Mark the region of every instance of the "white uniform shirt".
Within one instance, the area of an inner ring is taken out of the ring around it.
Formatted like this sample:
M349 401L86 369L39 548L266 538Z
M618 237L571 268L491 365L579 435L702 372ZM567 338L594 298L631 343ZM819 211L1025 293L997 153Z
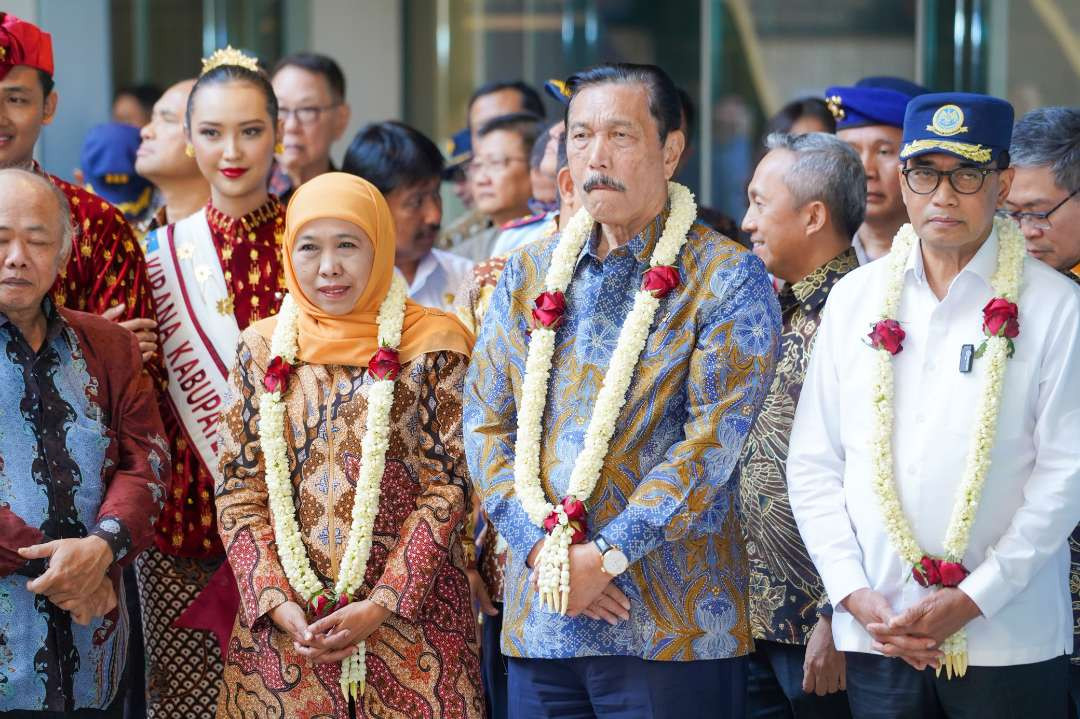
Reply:
M1080 519L1080 322L1080 295L1073 283L1040 262L1025 257L1015 358L1008 360L996 439L982 496L963 563L972 573L960 585L984 614L967 625L970 665L1001 666L1041 661L1071 652L1073 639L1066 539ZM787 472L791 504L802 535L836 609L832 626L838 650L870 652L871 638L853 616L838 605L854 591L867 586L882 594L898 613L933 591L919 587L889 541L872 483L871 433L874 419L870 396L876 355L865 341L881 305L890 263L875 262L855 270L837 284L826 306L794 422ZM998 241L994 232L938 301L927 282L920 252L915 250L906 270L898 319L906 332L902 351L894 357L895 383L894 473L903 507L923 552L939 557L968 453L975 412L984 384L985 360L975 359L971 372L960 373L961 346L982 342L982 309L993 296L990 280L996 268Z
M430 253L420 261L413 281L408 290L408 297L419 304L450 312L453 305L456 294L462 287L465 280L470 276L474 265L473 261L455 254L437 249L432 249Z

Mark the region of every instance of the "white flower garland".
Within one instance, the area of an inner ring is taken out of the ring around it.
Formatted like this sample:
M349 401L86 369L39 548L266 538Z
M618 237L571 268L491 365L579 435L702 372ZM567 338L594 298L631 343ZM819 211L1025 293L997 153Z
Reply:
M996 431L1006 363L1009 352L1009 340L1001 336L987 337L986 362L986 383L980 399L964 471L944 540L945 560L961 564L969 542L970 530L978 508ZM910 566L918 564L925 553L920 547L902 507L895 483L892 444L894 428L894 374L890 351L879 347L872 397L874 412L872 443L874 486L890 540L903 561ZM994 225L999 238L998 264L991 283L996 296L1018 303L1025 253L1025 241L1017 226L1011 221L995 218ZM911 252L918 247L918 237L909 223L898 232L888 257L889 275L879 319L894 319L898 316L905 269ZM966 632L962 629L942 643L947 676L964 676L967 666Z
M279 559L292 588L308 602L325 590L311 563L302 540L296 514L284 429L285 407L282 396L282 389L260 395L258 429L266 466L266 482ZM361 446L362 454L360 471L356 483L349 536L334 588L335 597L353 596L363 583L371 547L374 521L377 514L386 455L389 444L389 418L393 402L394 378L375 380L369 393L366 426ZM404 282L396 273L378 315L378 340L380 347L397 348L401 340L407 290ZM298 308L292 297L286 294L271 341L271 356L282 358L291 365L296 362ZM358 652L343 660L340 683L345 697L363 695L366 679L365 642L359 642Z
M573 532L562 504L548 502L540 477L541 424L545 409L556 334L554 329L538 326L532 330L523 382L515 449L514 486L518 498L533 523L541 527L552 512L558 512L560 522L550 533L535 561L542 604L565 615L569 596L569 549ZM572 469L567 495L583 501L590 497L595 488L633 373L645 344L660 301L649 291L639 290L622 328L584 437L583 447ZM679 183L668 182L671 209L667 222L650 259L650 267L671 265L675 262L698 212L692 193ZM569 285L577 259L594 226L594 221L584 206L574 215L553 252L544 285L546 291L563 293Z

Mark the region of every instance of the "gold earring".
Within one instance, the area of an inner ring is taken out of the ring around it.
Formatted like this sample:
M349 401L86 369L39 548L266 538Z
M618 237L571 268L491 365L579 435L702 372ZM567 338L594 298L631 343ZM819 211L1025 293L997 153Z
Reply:
M195 158L195 151L193 146L191 143L187 143L184 151L186 156L190 158Z
M279 141L275 145L274 149L274 153L279 155L283 153L285 149L283 143Z

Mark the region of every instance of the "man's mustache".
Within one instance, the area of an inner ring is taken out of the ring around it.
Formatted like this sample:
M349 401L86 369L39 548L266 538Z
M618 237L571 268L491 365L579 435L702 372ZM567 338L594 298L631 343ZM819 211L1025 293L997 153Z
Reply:
M623 184L614 178L603 174L590 177L583 185L583 190L587 193L599 188L611 189L621 192L625 192L626 188Z

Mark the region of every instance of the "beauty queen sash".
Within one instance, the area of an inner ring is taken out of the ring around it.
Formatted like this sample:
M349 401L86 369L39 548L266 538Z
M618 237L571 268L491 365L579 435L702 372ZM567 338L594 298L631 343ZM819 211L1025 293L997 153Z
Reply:
M240 333L218 254L214 245L204 210L169 226L155 230L146 239L147 270L157 314L158 332L162 342L169 397L188 442L195 448L205 468L217 482L220 474L216 458L218 418L224 407L229 368L237 346Z

